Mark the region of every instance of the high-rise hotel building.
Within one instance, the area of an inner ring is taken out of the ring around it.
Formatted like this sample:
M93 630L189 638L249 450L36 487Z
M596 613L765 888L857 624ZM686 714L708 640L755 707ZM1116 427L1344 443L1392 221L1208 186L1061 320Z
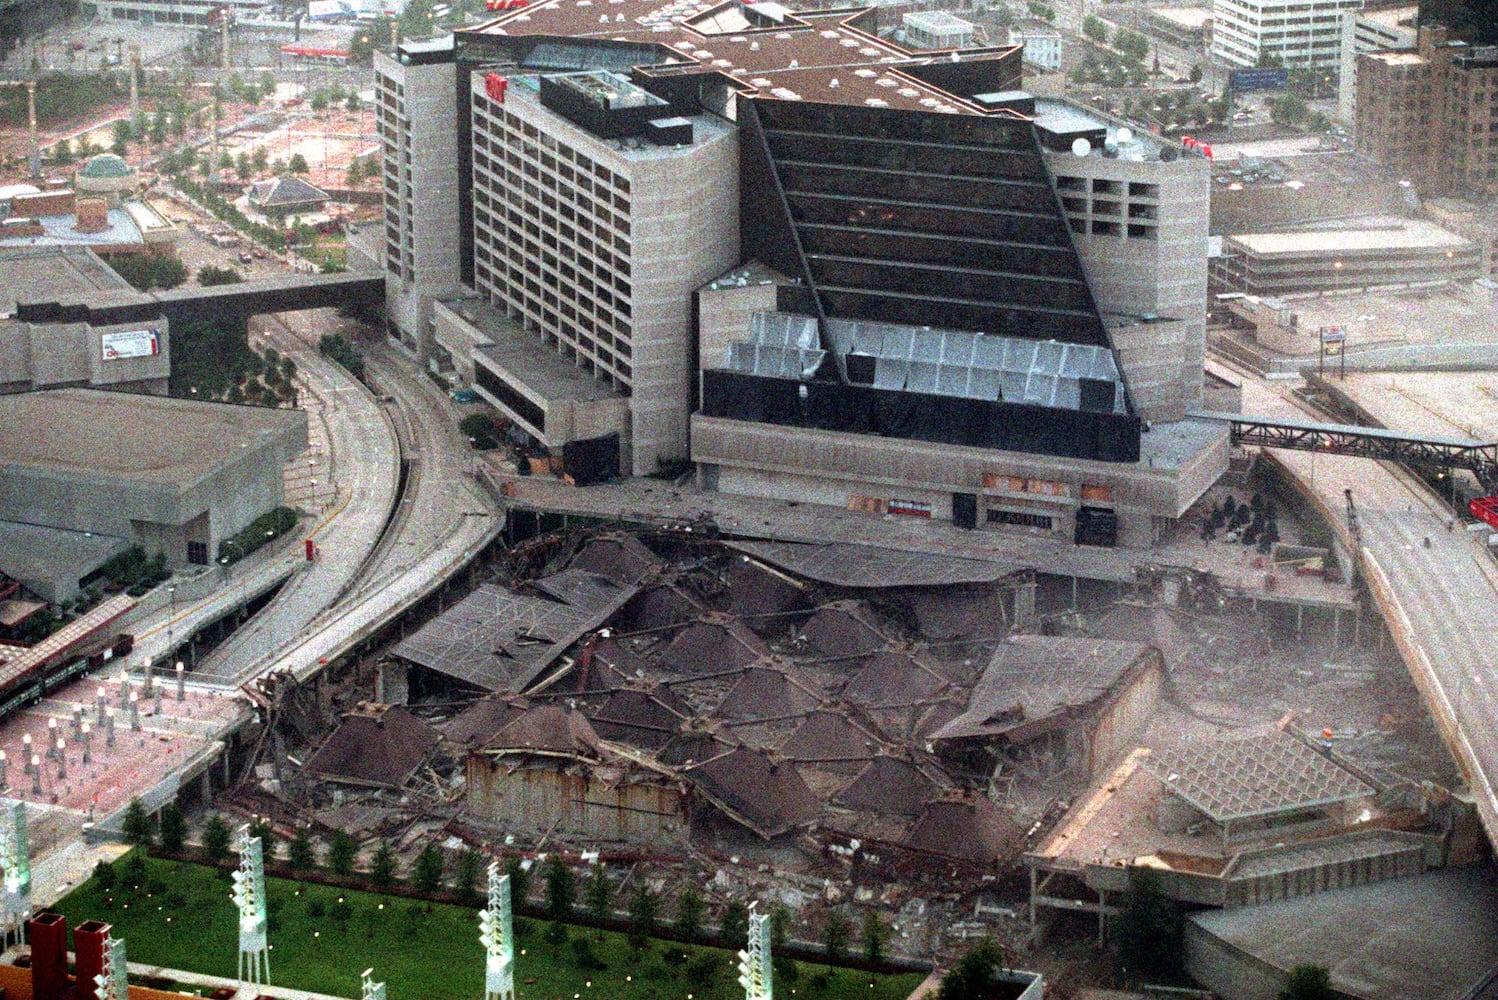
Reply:
M1020 92L1020 49L1011 46L919 53L879 38L874 8L801 12L751 0L518 0L491 23L377 57L379 120L385 148L386 266L392 333L437 370L455 372L552 452L617 440L620 471L639 475L690 457L706 486L1105 541L1148 542L1159 519L1178 516L1226 465L1225 432L1187 416L1201 398L1208 163L1198 155L1063 103Z

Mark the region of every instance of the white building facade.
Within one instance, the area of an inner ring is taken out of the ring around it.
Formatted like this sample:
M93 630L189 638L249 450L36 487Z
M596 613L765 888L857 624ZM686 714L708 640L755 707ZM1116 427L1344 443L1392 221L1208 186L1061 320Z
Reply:
M1335 70L1340 66L1343 15L1364 7L1363 0L1213 0L1212 56L1236 67L1256 67L1264 57L1271 57L1284 66Z

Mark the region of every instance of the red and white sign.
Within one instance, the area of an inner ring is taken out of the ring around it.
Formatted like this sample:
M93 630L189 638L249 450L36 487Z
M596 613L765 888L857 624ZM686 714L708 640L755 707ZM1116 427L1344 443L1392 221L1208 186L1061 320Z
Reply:
M155 356L160 354L159 334L154 330L137 330L130 331L103 333L101 337L101 351L103 360L108 361Z

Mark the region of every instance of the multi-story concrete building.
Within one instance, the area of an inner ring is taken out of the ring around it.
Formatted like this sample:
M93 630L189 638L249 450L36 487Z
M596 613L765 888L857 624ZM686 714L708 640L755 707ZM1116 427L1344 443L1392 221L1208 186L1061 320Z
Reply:
M1362 7L1365 0L1213 0L1212 56L1234 66L1252 67L1271 56L1284 66L1334 70L1339 66L1343 15Z
M1351 123L1355 117L1357 86L1357 56L1362 53L1407 51L1415 49L1417 42L1416 21L1419 9L1417 4L1409 3L1371 4L1360 10L1343 13L1338 96L1338 112L1340 120Z
M393 333L433 366L463 378L550 453L612 441L623 472L639 474L691 456L709 487L936 516L1104 542L1147 543L1158 519L1179 516L1226 465L1226 438L1219 428L1184 419L1201 396L1208 164L1199 155L1021 91L1017 46L922 53L879 37L876 9L792 12L778 4L715 0L620 9L612 0L541 0L456 35L450 51L409 45L378 63L387 173L387 270ZM420 129L451 133L457 170L438 177L415 161L450 154L424 148ZM431 72L433 108L419 118L412 105L418 73Z
M1224 291L1273 296L1300 293L1363 289L1377 285L1423 284L1477 279L1483 273L1481 248L1458 235L1421 220L1410 220L1396 226L1299 232L1242 234L1225 237L1222 254L1212 260L1212 281Z
M1498 193L1498 69L1498 46L1475 47L1447 37L1443 28L1421 28L1416 51L1374 52L1357 56L1358 92L1355 117L1355 133L1358 150L1392 171L1409 179L1421 194L1483 196Z
M84 15L94 15L103 20L124 21L171 26L204 27L217 24L218 10L227 8L235 19L262 15L281 5L274 0L84 0L80 7Z
M459 187L458 150L460 124L455 118L454 105L457 77L450 38L431 43L407 42L395 58L383 52L375 53L376 123L382 143L385 231L383 265L387 275L387 311L392 333L414 351L431 324L431 299L456 291L459 280L459 221L469 195Z
M1039 68L1054 71L1062 69L1062 34L1044 23L1031 23L1008 29L1008 43L1022 46L1023 62Z

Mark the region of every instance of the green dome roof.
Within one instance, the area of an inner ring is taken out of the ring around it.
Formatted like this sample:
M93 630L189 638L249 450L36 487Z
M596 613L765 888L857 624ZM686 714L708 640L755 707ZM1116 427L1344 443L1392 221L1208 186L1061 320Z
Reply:
M93 179L121 178L126 177L134 172L121 157L108 153L102 153L92 157L80 172L80 176Z

